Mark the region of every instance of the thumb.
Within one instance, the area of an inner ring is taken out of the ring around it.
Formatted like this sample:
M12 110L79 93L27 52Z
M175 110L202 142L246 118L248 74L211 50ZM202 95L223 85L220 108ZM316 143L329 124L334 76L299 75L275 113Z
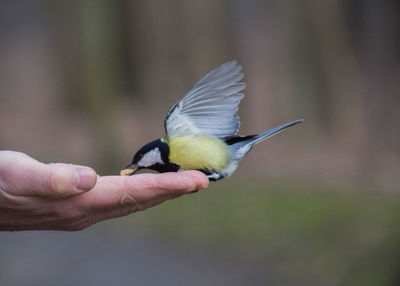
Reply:
M7 180L10 192L16 195L27 196L56 197L63 197L88 191L93 188L96 183L97 177L96 172L92 169L88 167L76 165L59 163L44 164L34 160L24 160L13 166L10 171L12 171L11 180Z

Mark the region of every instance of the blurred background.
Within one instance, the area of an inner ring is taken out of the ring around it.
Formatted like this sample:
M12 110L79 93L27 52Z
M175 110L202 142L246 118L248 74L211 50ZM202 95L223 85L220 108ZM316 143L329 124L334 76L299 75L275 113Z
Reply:
M67 162L91 166L101 175L117 174L130 160L135 151L145 143L164 135L163 120L170 107L210 70L234 58L242 65L247 85L239 113L242 121L240 134L256 133L299 118L305 118L304 122L259 145L248 155L232 178L211 185L207 190L169 202L144 212L98 224L80 232L34 232L0 233L0 285L9 285L218 285L399 285L400 243L400 3L396 1L256 1L160 1L3 1L0 5L0 148L22 151L43 162Z

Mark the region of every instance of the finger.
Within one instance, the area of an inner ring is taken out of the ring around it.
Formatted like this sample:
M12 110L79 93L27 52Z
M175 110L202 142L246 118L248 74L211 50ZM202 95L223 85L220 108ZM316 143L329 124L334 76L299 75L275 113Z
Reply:
M96 211L122 208L127 206L132 208L131 212L137 210L142 210L169 199L204 188L208 186L208 180L206 176L200 172L196 171L187 171L178 173L148 174L141 174L128 177L120 176L112 176L100 177L94 189L90 192L76 198L83 208Z
M176 198L188 192L206 187L208 184L208 178L199 172L183 172L178 174L174 173L157 175L153 174L146 174L129 177L100 177L94 189L90 192L85 193L78 196L73 196L49 201L48 199L37 197L38 198L17 197L21 199L29 199L34 206L35 204L34 212L25 217L22 212L23 223L17 221L16 226L29 223L30 227L23 226L22 229L50 229L79 230L99 221L111 218L127 215L138 210L142 210L156 205L170 199Z
M8 173L6 182L11 185L10 189L14 195L25 196L61 197L63 197L88 191L94 187L97 177L95 171L88 167L76 165L59 163L53 164L44 164L34 160L26 159L15 160L8 169Z

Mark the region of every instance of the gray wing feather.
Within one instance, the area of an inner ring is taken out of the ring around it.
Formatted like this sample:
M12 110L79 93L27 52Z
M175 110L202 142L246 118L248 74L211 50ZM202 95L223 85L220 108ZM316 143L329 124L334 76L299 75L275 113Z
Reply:
M241 67L235 60L222 65L210 72L205 76L184 96L170 110L164 123L166 131L169 136L197 134L206 134L222 138L236 134L239 128L240 122L239 118L237 114L240 101L244 95L239 92L245 88L245 83L239 83L243 76L241 72Z

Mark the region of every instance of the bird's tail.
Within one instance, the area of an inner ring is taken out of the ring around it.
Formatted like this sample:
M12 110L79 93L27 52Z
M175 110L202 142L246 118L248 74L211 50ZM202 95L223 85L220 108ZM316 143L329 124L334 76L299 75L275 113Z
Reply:
M293 121L274 128L264 132L257 135L243 136L233 136L225 139L225 141L228 145L233 155L233 160L241 160L252 148L256 144L264 140L269 138L274 135L291 126L301 123L304 120L302 119Z
M287 128L295 125L302 122L304 120L302 119L298 120L296 120L279 126L259 134L252 138L249 143L250 143L253 145L254 145L262 141L267 139L280 132Z

